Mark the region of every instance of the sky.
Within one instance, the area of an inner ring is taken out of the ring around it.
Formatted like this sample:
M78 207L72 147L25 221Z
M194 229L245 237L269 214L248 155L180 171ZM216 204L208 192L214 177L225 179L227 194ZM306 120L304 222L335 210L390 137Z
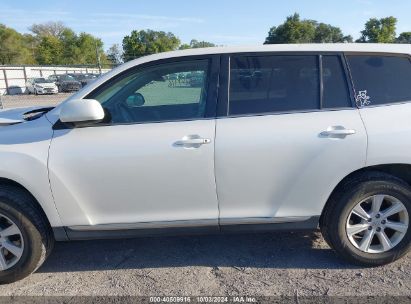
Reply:
M380 18L393 15L398 19L397 33L405 31L411 31L411 0L343 0L339 1L325 0L192 0L176 0L172 1L158 0L57 0L0 0L0 22L21 32L29 32L28 27L34 23L42 23L50 21L60 21L77 32L88 32L102 39L106 50L114 43L121 44L123 37L133 30L149 29L173 32L184 43L189 43L191 39L210 41L219 45L251 45L262 44L270 28L283 22L287 16L297 12L305 19L312 19L340 27L345 34L351 34L355 39L359 37L366 21L372 17Z

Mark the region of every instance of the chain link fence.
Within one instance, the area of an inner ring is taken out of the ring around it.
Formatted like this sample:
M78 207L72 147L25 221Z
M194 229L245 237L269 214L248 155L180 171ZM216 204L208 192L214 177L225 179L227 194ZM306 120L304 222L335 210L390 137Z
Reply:
M0 95L15 95L27 93L26 84L29 79L34 78L47 78L53 75L61 75L70 73L77 74L93 74L97 75L108 72L111 68L98 69L98 68L92 66L86 67L88 66L0 66Z
M100 75L100 73L105 73L111 70L111 66L100 69L93 65L87 66L84 65L80 66L6 66L2 65L0 68L0 109L7 109L20 107L43 106L54 106L58 104L69 97L73 93L61 93L50 95L30 95L27 87L28 81L33 78L47 78L55 75L74 74L89 74Z

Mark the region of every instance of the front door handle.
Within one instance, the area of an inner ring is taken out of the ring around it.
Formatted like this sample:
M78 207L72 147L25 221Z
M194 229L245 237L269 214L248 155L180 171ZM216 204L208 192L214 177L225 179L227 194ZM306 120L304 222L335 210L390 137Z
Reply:
M346 137L347 136L356 134L356 130L352 129L346 129L345 127L341 126L333 126L328 128L326 128L328 129L320 133L320 137L329 138L338 138L342 139Z
M188 136L184 136L181 140L175 142L173 145L177 147L192 148L198 148L202 145L211 143L211 139L205 138L203 138L198 135L186 135Z

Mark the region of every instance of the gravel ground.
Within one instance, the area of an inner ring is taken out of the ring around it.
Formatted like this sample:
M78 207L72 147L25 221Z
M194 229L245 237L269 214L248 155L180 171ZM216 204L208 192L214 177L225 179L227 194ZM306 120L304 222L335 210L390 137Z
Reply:
M116 295L150 296L167 295L182 296L205 295L209 296L226 295L281 296L407 296L411 297L411 254L397 262L384 267L374 268L362 268L353 266L338 259L325 243L319 233L288 233L283 232L267 234L215 235L210 236L142 238L136 239L57 243L53 252L46 262L37 272L26 279L6 286L0 286L0 295L14 296L19 295L31 296L35 295L70 296ZM70 94L60 94L44 96L23 95L17 96L1 96L4 108L39 105L54 105L67 98Z
M388 266L376 268L362 268L353 266L338 259L324 242L319 233L290 233L283 232L266 234L251 234L144 238L125 240L113 240L57 243L54 251L44 265L34 274L22 281L5 286L0 286L0 295L59 295L64 296L87 295L118 295L149 296L164 295L183 296L204 295L213 296L217 295L292 296L296 294L300 296L376 296L398 295L411 296L411 255Z

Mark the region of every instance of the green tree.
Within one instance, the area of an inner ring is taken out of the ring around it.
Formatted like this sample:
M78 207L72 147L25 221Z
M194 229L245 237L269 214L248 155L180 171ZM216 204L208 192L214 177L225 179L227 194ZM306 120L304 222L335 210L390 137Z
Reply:
M144 30L139 31L135 30L129 35L124 37L123 42L123 55L124 61L128 61L142 56L169 51L176 50L180 44L180 40L173 34L169 32L167 33L162 31Z
M80 59L82 56L82 52L79 47L79 38L75 32L68 28L63 29L58 36L51 36L57 38L63 46L63 54L61 57L61 61L57 63L63 65L77 64L81 64ZM95 59L94 62L95 64Z
M122 63L122 52L118 44L113 44L108 50L106 54L107 58L113 65L117 65L121 63Z
M394 43L396 40L396 30L397 18L390 16L392 17L380 18L382 19L373 18L369 19L365 25L365 29L360 33L362 34L361 38L357 40L357 42L370 43Z
M199 41L195 39L192 39L190 42L190 44L184 44L180 45L179 49L181 50L195 48L200 48L213 47L217 46L213 43L204 41Z
M80 52L80 55L77 61L79 65L80 64L97 64L97 52L100 57L101 62L105 64L107 60L104 51L103 46L103 42L98 38L86 33L81 33L78 38L77 46Z
M62 42L57 37L49 35L45 35L47 36L42 36L41 40L35 51L35 54L37 62L42 65L57 65L63 63L64 46Z
M299 14L295 13L294 15L287 17L285 22L281 25L272 27L269 32L268 36L265 41L265 44L273 44L296 43L309 43L313 41L315 36L315 26L316 22L311 20L301 20Z
M404 32L400 34L396 40L397 43L406 43L411 44L411 32Z
M35 63L35 61L29 46L29 37L22 35L13 29L7 27L7 26L0 24L0 64L31 64Z
M56 21L58 22L50 22L42 24L33 24L29 29L34 35L38 37L49 36L53 36L57 38L61 38L64 32L64 31L68 29L61 21Z
M328 24L322 23L318 23L320 24L316 24L315 34L314 37L313 42L318 43L333 43L352 42L353 40L352 36L348 35L349 36L345 36L340 28L332 26Z
M98 53L102 64L108 63L108 61L104 53L102 40L90 34L82 32L83 33L78 34L60 22L51 22L43 24L35 24L29 28L33 33L32 40L35 47L35 52L38 63L43 64L68 65L79 64L90 64L97 65L98 62L97 55Z
M35 57L35 51L38 43L33 35L26 33L22 36L24 36L25 45L29 51L31 60L30 64L37 64Z
M179 48L179 50L191 49L191 48L190 44L184 43L185 44L181 44Z
M287 17L285 22L279 26L275 26L271 28L265 41L265 44L303 43L327 43L348 42L352 42L352 36L345 36L340 28L328 24L322 23L312 20L301 19L299 14L295 13L294 15Z

